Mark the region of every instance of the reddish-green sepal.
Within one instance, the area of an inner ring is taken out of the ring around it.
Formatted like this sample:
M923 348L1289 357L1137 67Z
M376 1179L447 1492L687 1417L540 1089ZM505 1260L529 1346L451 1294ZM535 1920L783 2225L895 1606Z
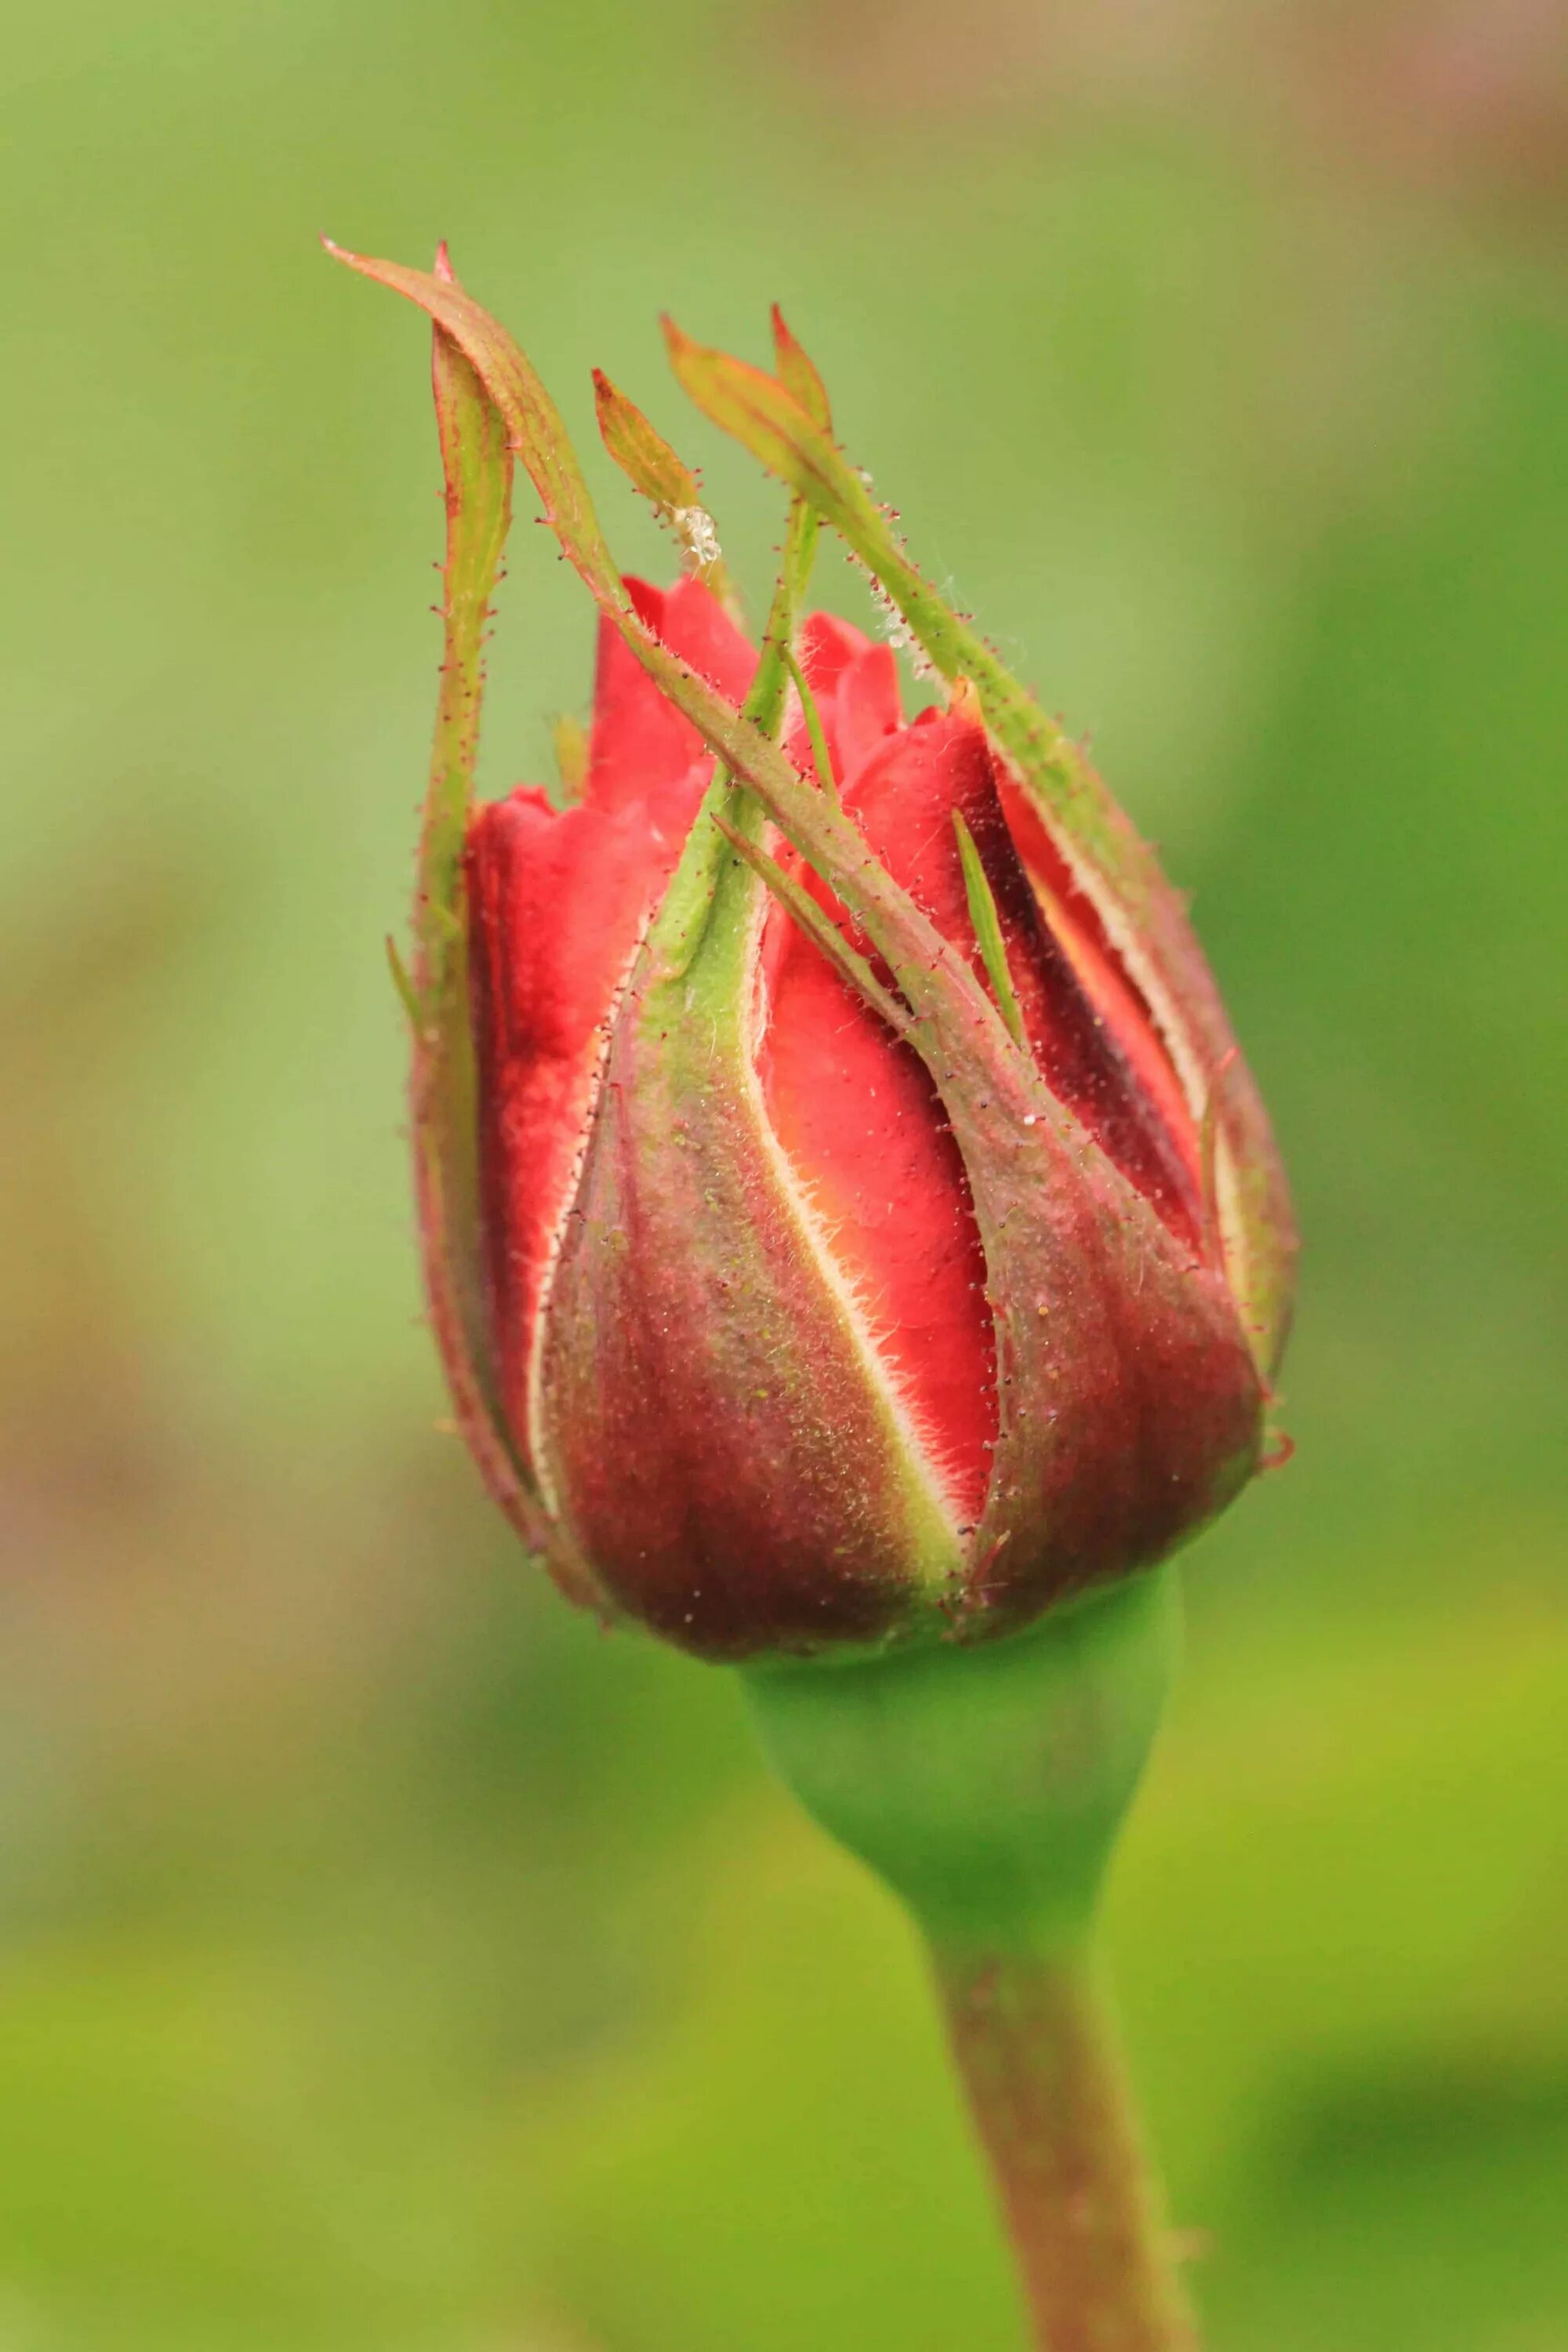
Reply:
M589 1580L566 1550L517 1458L499 1410L479 1228L476 1066L470 1013L462 859L477 759L483 683L482 647L510 518L512 467L504 423L468 361L438 328L433 338L433 387L445 486L447 525L443 610L444 648L430 772L418 851L411 971L391 947L392 966L412 1024L411 1111L416 1186L427 1303L458 1423L492 1496L530 1546L542 1553L574 1598L589 1599ZM444 247L437 257L437 283L454 284Z
M733 616L739 617L738 599L720 550L716 527L704 503L699 479L641 411L600 369L593 370L597 423L607 452L679 541L689 567L712 589Z
M913 1025L907 1009L877 978L870 962L854 948L811 893L759 845L716 814L712 822L745 864L764 882L773 896L883 1021L900 1037L909 1037Z
M817 1223L767 1122L754 1064L762 884L779 871L760 845L765 812L721 762L615 1013L600 1102L554 1272L532 1440L563 1511L624 1604L669 1638L710 1656L795 1654L869 1645L939 1625L962 1578L963 1549ZM790 645L807 581L817 521L802 500L793 501L781 573L743 720L769 741L782 724ZM902 1011L796 881L779 876L785 897L827 934L896 1026Z
M598 520L587 486L555 404L526 357L497 321L464 291L455 278L358 255L323 238L324 249L348 267L414 301L447 336L468 362L504 422L504 446L530 474L544 513L569 559L605 608L629 614L630 602Z
M824 432L832 432L831 407L825 384L819 372L785 321L781 308L775 303L770 311L777 381L801 408Z
M1009 1034L1016 1045L1024 1045L1026 1028L1011 974L994 898L968 822L961 810L954 809L952 822L959 850L971 922L992 989Z
M927 659L948 680L971 679L993 739L1060 860L1086 898L1166 1047L1195 1122L1205 1116L1214 1071L1237 1051L1223 1005L1179 897L1083 753L1009 672L993 649L919 572L862 477L837 447L821 414L792 386L728 354L700 345L665 321L673 371L698 405L830 521L869 570ZM1216 1118L1215 1174L1226 1267L1258 1361L1266 1373L1277 1363L1288 1330L1296 1244L1288 1191L1264 1106L1245 1064L1237 1060L1226 1087Z

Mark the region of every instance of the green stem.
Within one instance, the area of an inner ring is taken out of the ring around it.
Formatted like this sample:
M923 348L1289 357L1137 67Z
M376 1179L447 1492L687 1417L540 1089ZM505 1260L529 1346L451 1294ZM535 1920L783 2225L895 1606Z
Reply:
M1175 1584L1166 1573L1142 1577L1050 1615L1025 1635L969 1648L948 1644L849 1664L775 1664L748 1672L747 1686L771 1761L823 1826L879 1874L910 1907L930 1947L961 2077L996 2180L1041 2352L1191 2352L1195 2344L1092 1958L1093 1926L1106 1866L1157 1726L1174 1659L1177 1627Z
M951 1954L933 1955L955 2058L995 2179L1038 2343L1049 2352L1182 2352L1197 2342L1173 2264L1158 2191L1142 2148L1131 2095L1097 1970L1089 1953Z

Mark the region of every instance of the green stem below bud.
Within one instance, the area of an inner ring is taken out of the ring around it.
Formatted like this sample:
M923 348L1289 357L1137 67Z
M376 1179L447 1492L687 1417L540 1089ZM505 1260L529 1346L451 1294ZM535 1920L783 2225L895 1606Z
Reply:
M769 1759L823 1827L875 1870L908 1905L929 1944L957 2063L1009 2227L1041 2352L1191 2352L1195 2343L1092 1956L1093 1927L1106 1866L1157 1727L1175 1656L1179 1612L1173 1577L1161 1571L1057 1612L1019 1637L968 1648L947 1644L855 1664L776 1664L747 1670L745 1681Z
M1041 2352L1194 2352L1197 2339L1174 2269L1158 2186L1142 2150L1133 2102L1103 1988L1090 1951L981 1956L939 1949L933 1955L955 2060L994 2173Z

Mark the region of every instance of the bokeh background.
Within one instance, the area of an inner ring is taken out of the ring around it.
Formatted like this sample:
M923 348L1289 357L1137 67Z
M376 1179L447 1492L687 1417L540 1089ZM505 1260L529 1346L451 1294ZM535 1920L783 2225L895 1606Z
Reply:
M1564 2352L1568 2333L1568 1604L1563 1571L1564 742L1568 721L1568 25L1554 0L1251 1L541 0L67 0L14 25L0 67L6 247L0 1024L0 2348L67 2352L1016 2352L1019 2322L908 1929L763 1777L728 1678L576 1620L522 1569L451 1435L416 1294L400 1128L401 1036L381 943L405 902L433 695L439 509L421 321L319 257L315 233L417 261L446 234L468 283L521 332L585 438L599 361L702 463L728 548L760 602L779 527L777 497L682 407L662 371L656 311L759 357L776 296L831 378L842 429L933 567L1069 718L1187 887L1292 1160L1310 1247L1286 1417L1300 1450L1192 1554L1186 1679L1117 1874L1110 1923L1127 2021L1216 2352ZM524 522L500 615L487 786L544 772L549 713L584 704L592 636L584 597ZM664 560L628 492L590 455L627 562Z

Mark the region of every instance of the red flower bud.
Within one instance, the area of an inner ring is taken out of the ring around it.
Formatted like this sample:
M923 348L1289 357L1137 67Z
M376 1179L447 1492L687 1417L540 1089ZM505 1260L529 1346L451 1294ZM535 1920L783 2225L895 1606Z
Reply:
M450 521L446 711L465 680L469 733L433 783L416 976L416 1099L432 1302L463 1421L493 1486L571 1590L706 1655L742 1657L942 1633L974 1639L1157 1559L1225 1503L1258 1466L1268 1373L1281 1338L1290 1239L1279 1162L1180 906L1090 772L916 575L832 443L819 378L778 321L779 382L674 341L682 381L797 488L784 574L761 661L727 612L716 542L686 467L604 378L598 403L611 452L681 531L699 573L662 593L616 573L554 411L522 357L449 278L361 263L434 316ZM500 424L602 608L595 710L580 803L563 810L524 789L471 816L458 872L450 823L466 809L479 629L506 520ZM893 654L839 621L794 613L819 511L845 532L952 686L947 707L904 719ZM784 723L784 666L800 686Z

